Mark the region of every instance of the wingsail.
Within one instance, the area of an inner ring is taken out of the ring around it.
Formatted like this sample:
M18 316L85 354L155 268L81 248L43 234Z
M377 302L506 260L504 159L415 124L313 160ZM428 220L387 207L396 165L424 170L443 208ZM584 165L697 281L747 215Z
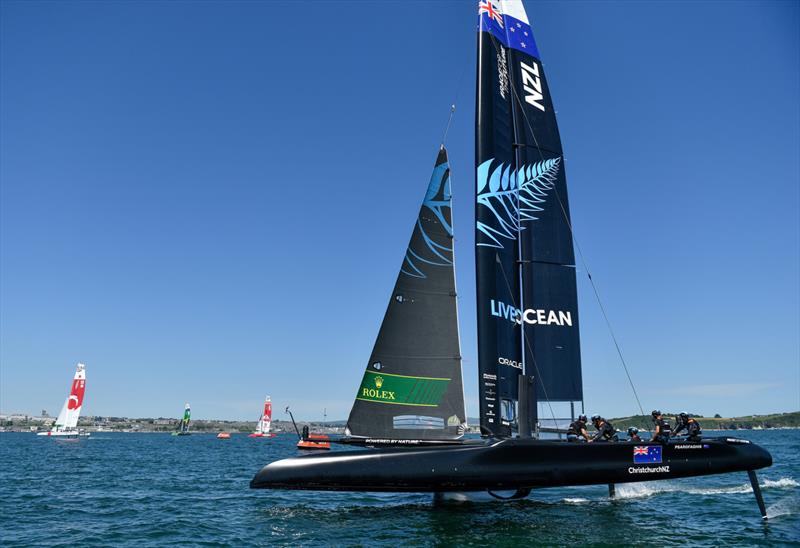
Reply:
M272 406L270 396L266 396L262 412L257 423L255 432L249 435L249 437L256 438L269 437L270 435L272 412Z
M178 425L178 430L172 434L175 435L190 435L189 429L191 416L191 411L190 404L186 402L183 416Z
M266 396L262 414L259 420L257 427L258 432L264 435L269 434L271 426L272 408L270 396Z
M85 365L82 363L78 363L68 395L54 424L50 431L38 434L50 436L59 435L78 435L77 427L83 403L86 383L86 378Z
M533 32L521 0L488 0L479 2L478 75L476 145L476 256L480 407L481 429L484 435L510 436L518 421L519 375L533 376L536 400L582 401L582 386L574 255L562 147L552 101ZM537 404L528 407L535 418Z

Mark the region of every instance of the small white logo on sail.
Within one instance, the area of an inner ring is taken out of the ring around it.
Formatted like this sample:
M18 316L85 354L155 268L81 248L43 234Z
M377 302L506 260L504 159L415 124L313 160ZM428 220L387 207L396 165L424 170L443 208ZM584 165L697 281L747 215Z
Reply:
M509 87L509 78L506 57L506 51L501 44L497 55L498 79L499 91L503 99L506 99Z

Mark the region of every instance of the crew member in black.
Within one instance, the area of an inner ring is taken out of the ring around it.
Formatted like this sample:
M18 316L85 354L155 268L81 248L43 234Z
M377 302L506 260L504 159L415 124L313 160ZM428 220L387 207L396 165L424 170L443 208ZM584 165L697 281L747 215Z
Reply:
M587 417L584 415L580 415L577 419L570 424L567 433L567 440L570 442L574 442L589 441L590 439L586 429Z
M662 413L658 410L654 410L651 414L655 424L655 430L653 434L652 441L658 442L664 444L668 443L671 433L671 427L669 423L663 419Z
M592 420L593 424L597 431L593 438L589 441L616 441L616 432L612 425L599 415L593 415Z
M631 428L628 428L629 441L634 442L642 442L642 440L638 434L638 428L634 427L629 427Z
M681 430L686 429L686 433L688 441L699 441L702 433L699 423L693 418L689 417L687 413L680 413L677 420L677 424L675 430L673 431L673 435L677 435Z

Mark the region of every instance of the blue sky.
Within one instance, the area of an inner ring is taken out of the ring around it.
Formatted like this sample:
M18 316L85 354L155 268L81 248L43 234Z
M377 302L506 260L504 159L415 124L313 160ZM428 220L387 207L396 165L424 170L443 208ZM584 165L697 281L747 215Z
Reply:
M448 139L453 178L459 306L468 414L477 416L477 392L472 212L475 36L476 10L471 2L4 2L0 10L0 410L57 413L77 361L87 363L87 414L177 417L188 400L196 417L256 419L265 393L281 408L290 404L301 418L345 418L367 361L428 180L451 102L459 105ZM800 409L800 107L800 10L794 2L526 2L559 116L575 229L645 407L728 415ZM638 410L582 268L579 275L586 410L616 417Z

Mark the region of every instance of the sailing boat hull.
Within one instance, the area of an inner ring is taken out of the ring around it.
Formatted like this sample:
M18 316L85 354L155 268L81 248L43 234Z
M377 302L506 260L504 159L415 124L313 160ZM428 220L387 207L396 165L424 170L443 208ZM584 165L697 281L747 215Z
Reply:
M329 440L329 436L322 434L309 434L307 438L300 439L296 445L297 448L303 450L331 450L331 445Z
M76 439L80 437L89 437L90 433L86 432L72 431L49 431L47 432L38 432L36 436L53 437L67 439Z
M251 480L251 488L351 491L403 492L454 492L485 491L617 483L679 478L759 469L772 465L772 457L766 450L745 440L730 438L709 438L696 442L681 441L665 445L627 442L584 444L526 439L514 439L457 446L346 451L284 459L267 465Z

